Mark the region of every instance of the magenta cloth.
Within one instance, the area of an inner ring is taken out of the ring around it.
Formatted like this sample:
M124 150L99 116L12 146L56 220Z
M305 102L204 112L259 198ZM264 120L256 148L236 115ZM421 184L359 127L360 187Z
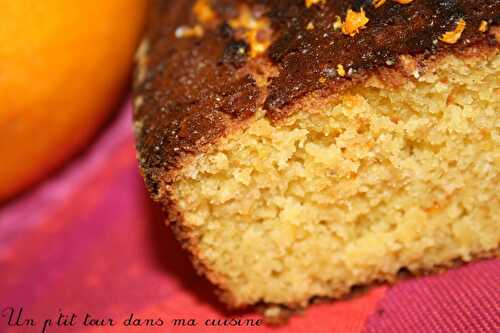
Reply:
M91 146L62 169L34 188L0 207L0 332L41 332L41 324L48 319L55 319L46 332L142 332L347 332L500 332L500 259L490 259L467 265L439 275L402 281L391 287L383 286L374 287L362 294L341 300L312 306L301 315L294 316L286 326L232 327L207 325L205 321L215 319L260 319L259 315L252 310L229 312L217 301L208 282L196 275L185 254L163 223L162 213L149 199L138 171L132 136L130 106L128 102L115 120L107 126ZM9 326L7 322L10 308L16 311L23 309L22 318L35 319L36 326ZM163 325L134 327L123 325L123 321L133 313L136 318L163 319ZM82 320L86 314L102 319L113 318L116 326L83 326ZM77 318L75 326L61 327L53 324L60 312L66 314L75 313ZM172 325L175 319L196 320L197 327Z
M405 281L388 290L384 298L379 302L376 312L369 318L365 332L368 333L383 332L387 333L416 332L500 332L500 266L498 260L489 260L470 265L459 269L452 270L439 276L433 276Z

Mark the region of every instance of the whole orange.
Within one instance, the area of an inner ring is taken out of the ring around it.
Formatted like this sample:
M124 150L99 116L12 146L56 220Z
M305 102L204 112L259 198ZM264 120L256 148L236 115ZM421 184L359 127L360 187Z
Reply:
M127 84L135 50L142 29L147 0L107 0L99 1L77 0L0 0L0 201L36 182L85 145L117 104Z

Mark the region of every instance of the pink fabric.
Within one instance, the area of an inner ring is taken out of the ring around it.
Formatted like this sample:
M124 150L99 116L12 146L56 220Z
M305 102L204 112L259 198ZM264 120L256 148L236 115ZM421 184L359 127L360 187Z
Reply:
M500 265L498 260L490 260L476 263L458 269L452 270L441 275L409 280L399 284L389 290L379 304L377 310L368 320L365 333L385 332L383 333L416 332L500 332Z
M78 314L77 325L70 327L50 327L49 332L249 332L442 332L498 332L499 260L491 260L470 265L436 277L408 280L389 289L384 286L373 288L365 294L339 301L314 305L303 314L292 318L287 326L274 328L266 326L249 328L229 327L204 327L203 320L222 318L260 318L253 310L233 312L226 311L213 295L211 286L203 279L197 276L180 247L163 223L162 213L149 199L138 171L132 138L130 105L128 105L85 152L48 180L0 208L0 312L7 307L23 308L25 316L34 318L39 322L58 315L59 311ZM119 325L103 328L83 326L80 321L86 313L102 318L113 317L118 323L131 314L141 318L164 318L165 324L161 327L132 328ZM4 313L0 318L0 332L41 332L41 327L9 327ZM180 327L170 325L175 318L198 319L199 327Z

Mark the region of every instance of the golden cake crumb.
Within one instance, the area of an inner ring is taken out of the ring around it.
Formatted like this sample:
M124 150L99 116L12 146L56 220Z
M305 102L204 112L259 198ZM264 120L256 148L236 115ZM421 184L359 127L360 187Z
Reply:
M366 16L365 11L361 8L360 12L353 11L352 9L349 9L347 13L346 18L342 26L342 32L347 35L354 37L362 29L364 29L369 20Z
M306 30L313 30L314 28L314 24L311 20L311 23L310 21L306 27Z
M466 23L463 19L460 19L457 25L453 31L449 31L443 34L439 39L444 42L449 44L453 44L457 42L460 38L462 33L465 29Z

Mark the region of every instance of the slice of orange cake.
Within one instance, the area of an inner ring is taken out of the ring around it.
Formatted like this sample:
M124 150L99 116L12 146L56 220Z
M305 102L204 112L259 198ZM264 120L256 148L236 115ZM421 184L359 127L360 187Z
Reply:
M354 286L395 279L399 271L428 272L481 257L498 255L500 240L500 73L499 39L500 2L496 0L383 0L373 1L331 0L157 1L151 16L149 30L138 53L134 118L138 157L145 182L153 198L164 206L169 224L193 260L194 266L216 286L221 299L233 308L261 303L296 308L305 306L315 297L341 297Z

